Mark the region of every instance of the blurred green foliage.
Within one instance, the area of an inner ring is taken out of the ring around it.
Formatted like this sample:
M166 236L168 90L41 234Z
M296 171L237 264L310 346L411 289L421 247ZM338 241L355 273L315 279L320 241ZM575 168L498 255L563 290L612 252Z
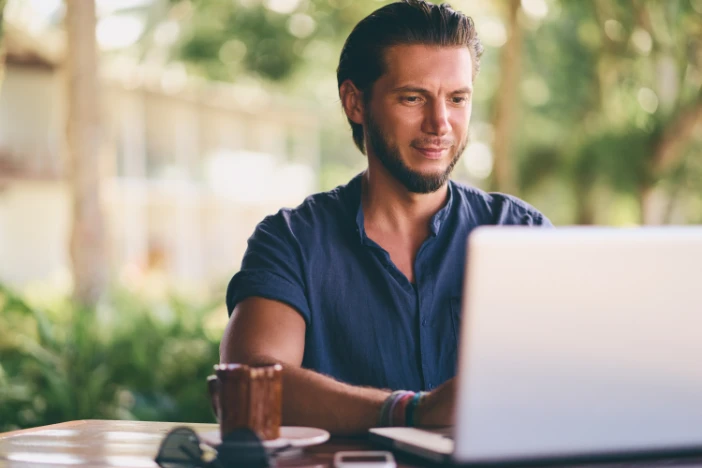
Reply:
M658 190L658 198L687 207L687 222L696 223L702 219L697 212L702 193L702 175L699 171L699 162L702 158L702 132L686 125L689 117L696 120L698 130L702 122L702 5L696 0L681 0L666 2L620 0L609 2L549 2L559 13L527 28L525 39L524 78L521 82L522 102L514 108L521 116L512 158L518 163L518 178L523 196L534 196L551 179L568 187L573 201L571 223L617 223L615 208L617 199L634 199L635 211L630 213L626 222L671 222L671 213L652 209L650 195ZM675 140L675 149L666 145Z
M214 422L206 387L206 378L219 359L218 348L222 330L208 325L211 315L225 313L214 304L194 304L173 297L166 303L156 304L123 291L113 294L109 305L96 310L83 310L67 302L57 302L48 309L34 307L8 288L0 286L0 423L0 432L85 418L100 419L127 419L196 422Z
M702 129L702 0L594 0L590 1L548 0L522 2L518 24L522 32L518 100L510 104L516 122L509 134L475 131L474 137L491 146L497 139L508 139L517 194L540 207L558 223L617 224L648 222L702 222L698 209L702 204ZM175 45L173 58L185 61L192 71L209 78L230 81L254 79L316 102L323 126L320 180L324 189L344 181L363 167L364 159L354 148L336 96L335 70L343 41L357 21L388 1L364 0L169 0L174 12L189 9L180 41ZM450 4L474 17L479 32L487 39L481 74L476 81L473 125L493 122L496 98L500 95L502 45L494 39L495 27L507 28L508 2L494 2L455 0ZM489 180L474 179L461 164L454 176L484 188L501 189ZM545 5L546 13L534 16L526 10L536 4Z
M548 13L539 18L520 12L522 35L518 99L510 105L516 121L510 134L495 134L491 126L502 73L499 60L503 47L493 35L507 24L506 2L455 0L451 4L474 17L487 46L475 88L473 139L490 145L503 137L512 141L509 157L519 195L539 207L557 223L627 224L645 221L702 223L702 0L544 0ZM83 310L69 302L56 301L48 307L37 307L7 288L0 286L0 431L83 418L102 418L213 422L204 380L218 360L218 346L222 331L211 319L226 316L221 299L203 304L175 297L158 302L122 291L113 292L108 303L95 310ZM355 150L336 95L335 70L342 44L355 23L387 1L365 0L162 0L149 15L153 33L161 21L177 21L182 34L169 51L170 60L185 61L190 72L221 81L256 80L265 85L308 100L316 106L322 127L320 180L323 189L344 182L364 166L364 157ZM455 177L490 188L490 181L473 179L463 165L458 165ZM651 193L655 192L659 203L651 203Z
M204 73L211 78L230 80L247 71L252 72L263 78L280 81L290 78L293 73L306 66L319 62L323 65L338 58L338 52L332 57L320 57L315 54L315 44L330 42L338 51L345 37L358 20L379 6L379 2L340 0L266 0L196 0L185 2L170 0L176 6L187 3L192 10L186 34L180 46L177 56L192 64L199 65Z
M2 40L3 36L4 28L3 19L4 13L4 9L7 2L7 0L0 0L0 40Z

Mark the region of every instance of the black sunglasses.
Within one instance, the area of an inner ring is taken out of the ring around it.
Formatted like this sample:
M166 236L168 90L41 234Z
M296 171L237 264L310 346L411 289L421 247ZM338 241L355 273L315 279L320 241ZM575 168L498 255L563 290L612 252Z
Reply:
M216 454L213 458L207 459L203 446L195 431L188 427L178 427L171 430L166 436L162 442L155 460L158 465L163 468L226 468L230 466L235 466L247 468L266 468L270 466L271 459L291 447L289 444L268 453L261 440L254 431L244 428L235 430L227 434L220 445L213 448Z

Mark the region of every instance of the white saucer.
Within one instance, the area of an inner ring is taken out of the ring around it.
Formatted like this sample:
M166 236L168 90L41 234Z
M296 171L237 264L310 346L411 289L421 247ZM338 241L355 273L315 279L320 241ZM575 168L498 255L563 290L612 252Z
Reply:
M263 444L266 449L275 449L288 446L299 448L322 444L328 440L330 436L329 432L317 428L290 426L281 426L280 431L280 437L273 440L263 440ZM203 441L209 445L216 446L221 443L220 430L203 432L199 434Z

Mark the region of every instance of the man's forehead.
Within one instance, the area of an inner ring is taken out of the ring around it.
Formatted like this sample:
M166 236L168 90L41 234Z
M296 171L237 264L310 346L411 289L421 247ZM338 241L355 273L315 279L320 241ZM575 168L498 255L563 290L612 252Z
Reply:
M388 47L383 53L384 67L384 72L380 79L388 85L407 84L433 83L445 86L470 87L472 83L472 61L470 50L465 46L439 46L419 44L404 44Z

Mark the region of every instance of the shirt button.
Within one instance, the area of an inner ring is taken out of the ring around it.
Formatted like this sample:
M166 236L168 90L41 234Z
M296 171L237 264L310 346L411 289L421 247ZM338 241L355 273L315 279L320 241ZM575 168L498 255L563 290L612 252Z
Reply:
M422 326L427 326L427 319L425 318L423 318L421 322Z

